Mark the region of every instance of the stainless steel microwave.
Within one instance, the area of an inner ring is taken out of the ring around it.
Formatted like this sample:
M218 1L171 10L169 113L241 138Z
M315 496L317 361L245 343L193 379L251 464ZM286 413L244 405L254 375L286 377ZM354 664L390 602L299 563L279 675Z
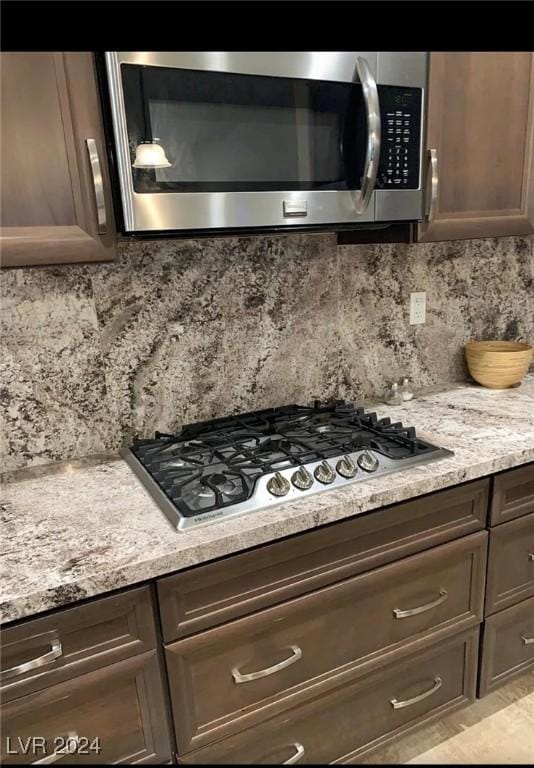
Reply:
M427 53L412 52L108 52L105 57L124 231L134 233L289 228L309 225L316 228L422 219L422 155Z

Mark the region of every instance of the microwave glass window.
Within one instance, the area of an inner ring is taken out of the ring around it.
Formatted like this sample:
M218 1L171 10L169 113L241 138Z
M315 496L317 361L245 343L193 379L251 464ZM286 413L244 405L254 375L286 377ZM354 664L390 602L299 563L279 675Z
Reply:
M124 64L121 69L122 75L134 188L138 193L173 192L211 192L313 190L359 189L365 153L366 123L361 85L132 65ZM137 147L141 142L157 140L163 149L170 166L158 168L133 168Z

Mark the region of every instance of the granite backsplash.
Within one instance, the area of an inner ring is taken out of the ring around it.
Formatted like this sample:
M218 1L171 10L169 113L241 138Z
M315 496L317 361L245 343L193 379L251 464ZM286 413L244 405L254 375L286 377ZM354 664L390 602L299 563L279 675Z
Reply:
M405 373L420 387L466 379L462 346L470 338L534 339L534 237L506 238L413 245L365 245L337 247L334 233L179 241L122 241L116 263L4 270L1 276L2 357L0 362L1 458L4 470L95 454L114 454L131 435L176 430L181 424L224 414L296 402L339 397L361 400L381 395L386 382ZM408 325L408 295L414 290L427 292L427 323L418 327Z

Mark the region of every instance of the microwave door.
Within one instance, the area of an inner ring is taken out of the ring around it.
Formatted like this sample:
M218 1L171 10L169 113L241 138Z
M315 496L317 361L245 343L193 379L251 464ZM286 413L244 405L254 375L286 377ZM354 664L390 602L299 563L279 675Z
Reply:
M125 232L133 232L293 227L374 222L378 163L380 151L380 110L373 64L369 56L355 54L340 80L288 76L169 66L162 66L158 54L147 54L141 63L135 58L142 54L106 54Z

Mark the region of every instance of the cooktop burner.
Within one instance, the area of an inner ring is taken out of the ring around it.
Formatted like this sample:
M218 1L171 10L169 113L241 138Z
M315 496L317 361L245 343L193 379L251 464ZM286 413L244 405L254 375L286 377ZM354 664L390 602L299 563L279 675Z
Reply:
M342 401L325 404L316 402L314 406L291 405L222 418L185 426L177 436L156 432L155 439L139 439L121 453L177 529L181 530L218 519L265 508L315 493L452 455L450 451L418 439L414 427L407 427Z

